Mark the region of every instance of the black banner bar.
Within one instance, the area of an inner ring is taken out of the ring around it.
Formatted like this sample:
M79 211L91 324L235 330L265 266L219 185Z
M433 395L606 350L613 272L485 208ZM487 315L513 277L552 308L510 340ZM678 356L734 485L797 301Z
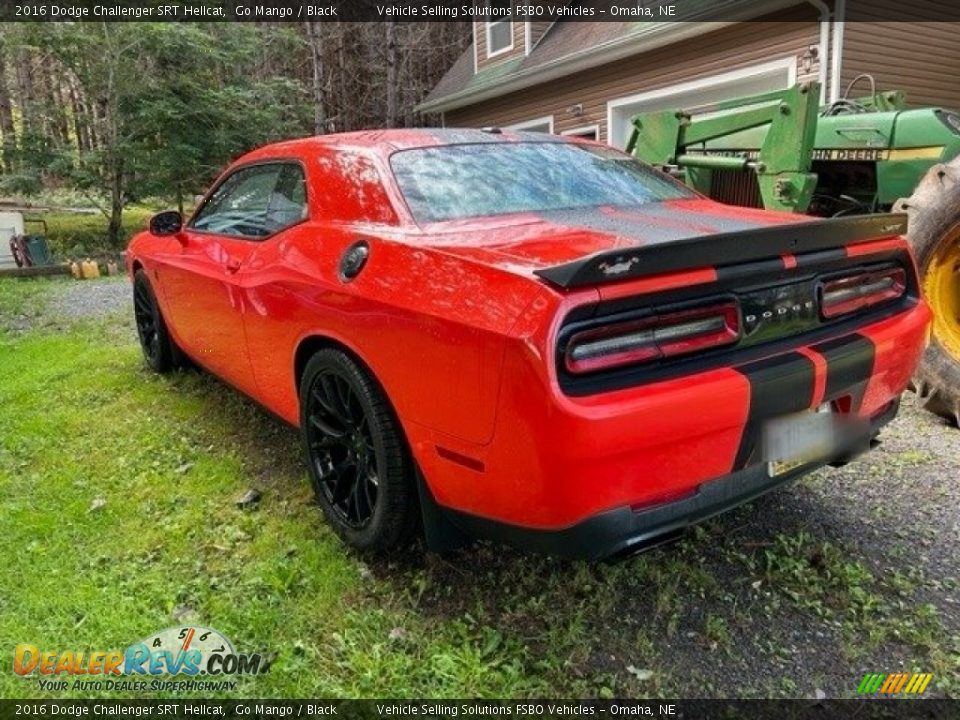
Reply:
M659 720L826 720L855 718L859 720L936 720L959 717L960 700L902 699L828 700L524 700L197 700L176 698L167 700L0 700L0 720L32 718L65 719L88 718L251 718L303 718L307 720L326 718L367 718L372 719L423 718L523 718L649 718Z
M358 22L465 22L473 20L490 20L598 22L676 22L769 20L771 15L803 5L799 0L601 0L558 0L543 2L516 1L510 15L504 15L501 4L474 0L0 0L0 21L15 22L101 21L114 22L146 21L195 22L238 21L320 22L335 21ZM960 3L953 2L875 3L864 1L847 3L841 19L846 22L877 21L900 22L960 22Z

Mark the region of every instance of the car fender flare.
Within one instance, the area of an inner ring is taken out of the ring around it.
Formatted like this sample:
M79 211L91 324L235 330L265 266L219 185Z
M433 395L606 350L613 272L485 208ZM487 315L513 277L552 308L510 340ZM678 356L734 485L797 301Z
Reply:
M355 344L336 334L320 330L306 332L296 341L293 362L293 385L294 395L297 399L297 416L299 417L299 402L300 384L303 372L310 357L319 350L325 348L333 348L343 351L368 372L373 380L383 392L403 432L405 441L412 458L416 461L409 438L409 429L397 409L391 391L384 383L374 364L370 362L367 356L357 348Z
M371 375L385 392L389 396L375 368L365 355L355 345L346 338L326 331L315 330L302 333L294 343L293 368L293 376L294 392L299 396L299 387L302 375L310 356L324 347L331 347L344 351L363 366Z

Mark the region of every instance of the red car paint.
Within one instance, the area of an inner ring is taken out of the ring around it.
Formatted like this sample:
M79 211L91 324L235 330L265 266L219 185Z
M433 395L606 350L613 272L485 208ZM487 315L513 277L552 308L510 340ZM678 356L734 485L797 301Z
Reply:
M345 347L371 370L392 402L430 494L441 508L522 528L558 531L615 508L641 509L696 493L700 486L758 461L743 450L757 388L768 387L762 360L743 370L737 361L603 392L571 394L563 390L554 357L563 318L581 306L618 302L679 289L710 290L721 274L715 263L591 286L562 289L536 276L534 271L620 248L644 247L665 233L672 237L712 235L732 222L761 227L807 222L807 218L721 205L701 197L658 203L659 208L597 208L588 221L521 214L417 225L391 175L389 156L400 149L456 143L531 141L528 134L399 130L312 138L267 146L242 157L227 170L272 159L299 160L306 173L309 219L260 242L185 230L185 241L142 233L133 238L127 256L128 270L146 269L174 339L194 360L296 426L298 422L298 353L320 338ZM803 338L760 355L809 372L809 391L801 407L817 408L827 396L830 364L854 374L853 354L870 345L855 398L840 387L850 412L867 420L883 412L902 393L924 348L930 312L919 299L885 317L806 342ZM905 252L905 239L892 235L850 245L844 254L867 260ZM360 237L370 244L369 261L357 278L345 283L338 270L343 253ZM792 253L779 253L783 278L804 272Z

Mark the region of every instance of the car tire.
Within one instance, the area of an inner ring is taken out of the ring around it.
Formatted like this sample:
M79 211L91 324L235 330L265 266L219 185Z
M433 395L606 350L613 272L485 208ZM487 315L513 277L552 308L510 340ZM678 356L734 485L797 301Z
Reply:
M300 386L300 417L301 433L312 484L319 504L332 527L347 544L359 550L380 553L402 546L414 535L418 517L413 465L400 424L383 390L370 373L347 354L337 349L321 349L309 359L303 373Z
M133 288L135 322L140 343L147 365L157 373L167 373L185 363L185 357L170 336L166 323L159 308L154 291L145 271L139 268L134 275Z

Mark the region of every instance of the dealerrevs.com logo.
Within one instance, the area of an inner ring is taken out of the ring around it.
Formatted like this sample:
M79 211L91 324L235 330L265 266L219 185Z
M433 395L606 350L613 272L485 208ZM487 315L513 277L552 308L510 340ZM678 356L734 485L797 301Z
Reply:
M172 690L230 690L236 688L236 677L267 673L274 655L238 653L229 639L216 630L197 626L169 628L134 643L123 650L87 651L65 649L52 650L25 643L15 646L13 670L18 676L37 676L40 690L65 690L69 689L143 691ZM177 680L162 679L185 675Z

